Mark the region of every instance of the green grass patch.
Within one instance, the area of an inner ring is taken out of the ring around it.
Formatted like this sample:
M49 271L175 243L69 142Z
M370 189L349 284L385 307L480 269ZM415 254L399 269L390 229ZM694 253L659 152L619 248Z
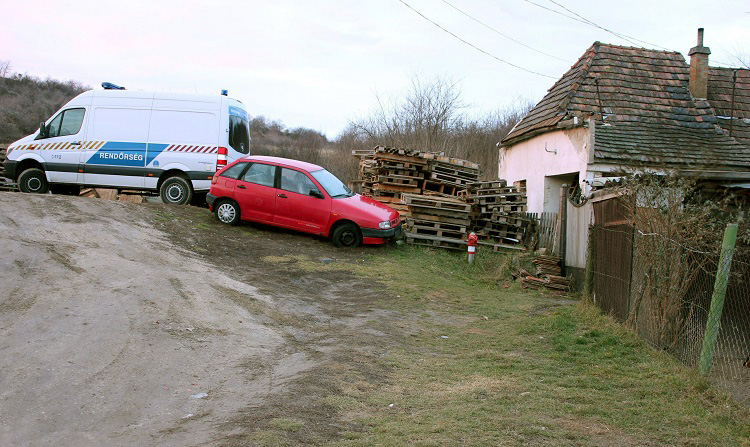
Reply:
M503 254L481 253L473 267L467 264L463 254L407 246L387 249L373 257L358 273L384 282L397 298L384 303L412 325L411 336L381 357L382 368L390 371L388 383L344 387L341 395L331 397L328 403L335 406L345 418L359 422L365 429L344 432L340 445L525 445L628 446L632 445L749 446L750 413L707 384L696 372L684 367L665 354L655 351L630 332L586 303L572 303L550 295L524 291L510 282L507 272L513 263Z

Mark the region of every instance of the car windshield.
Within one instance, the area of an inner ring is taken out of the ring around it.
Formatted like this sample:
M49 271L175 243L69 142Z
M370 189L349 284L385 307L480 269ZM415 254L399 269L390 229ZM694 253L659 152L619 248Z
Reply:
M315 171L310 173L320 184L332 198L349 197L354 195L351 190L336 177L325 169Z

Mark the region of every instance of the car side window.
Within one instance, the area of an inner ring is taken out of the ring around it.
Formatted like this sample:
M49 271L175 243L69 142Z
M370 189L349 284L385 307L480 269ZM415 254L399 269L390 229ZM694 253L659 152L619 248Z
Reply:
M305 195L309 195L310 191L313 190L318 191L317 186L311 181L309 177L302 172L285 168L281 168L281 189L288 191Z
M240 175L245 168L249 164L245 162L241 162L234 165L224 171L220 175L221 177L225 177L233 179L238 179Z
M243 176L242 180L246 182L253 183L265 186L274 187L274 182L276 166L259 163L253 163L248 169Z

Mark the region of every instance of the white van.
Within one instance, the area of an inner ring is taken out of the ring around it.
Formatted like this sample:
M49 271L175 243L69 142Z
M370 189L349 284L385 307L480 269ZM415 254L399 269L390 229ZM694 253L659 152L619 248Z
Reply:
M12 143L7 149L4 176L16 181L21 192L45 193L49 191L64 192L82 185L134 190L158 191L164 203L179 204L189 203L194 195L208 192L213 174L225 165L249 153L249 131L248 116L242 103L227 96L225 91L215 96L129 91L105 82L105 89L84 92L70 101L46 122L41 124L39 132Z

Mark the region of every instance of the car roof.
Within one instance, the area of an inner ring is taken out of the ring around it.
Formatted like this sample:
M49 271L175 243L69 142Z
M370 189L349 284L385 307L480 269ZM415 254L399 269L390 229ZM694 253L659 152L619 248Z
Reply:
M266 156L247 156L242 158L243 161L254 161L271 163L300 169L310 172L325 169L320 166L306 162L297 160L278 157Z

